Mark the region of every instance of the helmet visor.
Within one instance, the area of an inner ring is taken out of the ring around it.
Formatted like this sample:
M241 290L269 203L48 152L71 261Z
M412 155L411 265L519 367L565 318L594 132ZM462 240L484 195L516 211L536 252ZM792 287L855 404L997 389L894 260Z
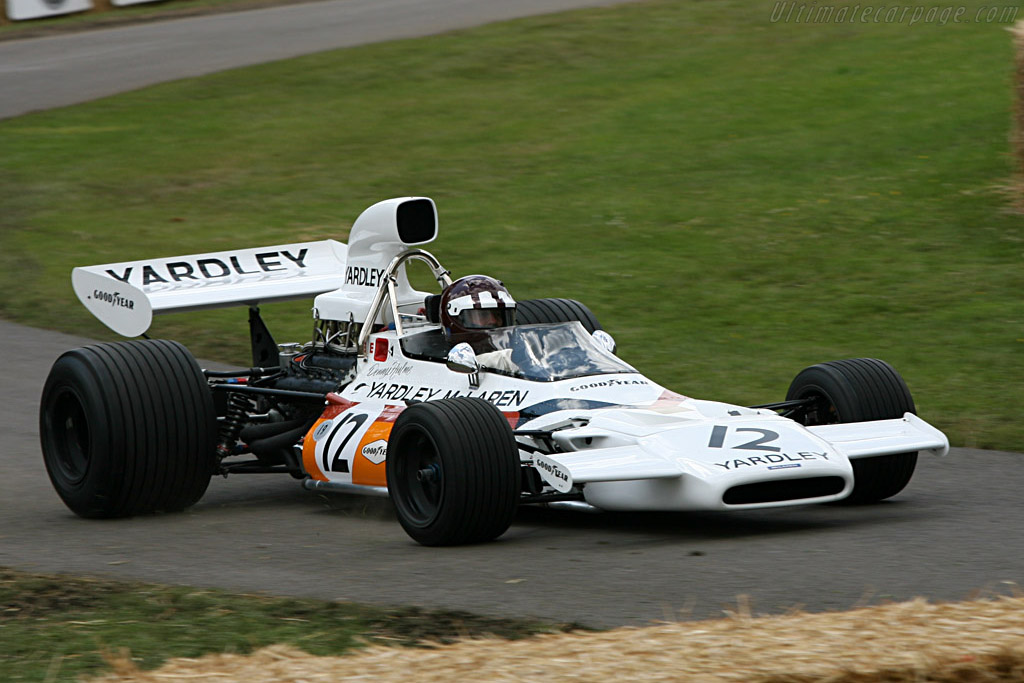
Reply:
M485 308L483 309L470 309L463 311L459 314L459 322L464 329L488 329L511 326L515 324L515 308Z

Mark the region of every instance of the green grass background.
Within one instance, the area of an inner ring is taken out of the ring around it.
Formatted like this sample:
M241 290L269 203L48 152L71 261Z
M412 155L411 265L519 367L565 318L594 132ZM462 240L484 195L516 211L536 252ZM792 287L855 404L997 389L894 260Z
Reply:
M430 195L440 207L441 236L430 248L456 275L482 271L502 278L517 298L568 296L587 302L618 341L621 355L663 385L690 395L747 404L782 399L791 378L807 364L844 357L882 357L904 373L923 415L961 445L1020 450L1024 437L1021 355L1024 350L1024 218L1007 212L1013 54L1005 24L772 23L772 1L656 1L515 21L442 36L350 49L176 82L69 108L0 122L0 317L38 326L112 339L70 291L70 268L83 265L331 237L343 240L357 213L379 199L410 194ZM201 357L245 362L247 339L244 309L157 318L151 335L180 339ZM308 304L294 303L264 307L278 341L305 341L312 335Z
M24 573L0 567L0 679L7 683L18 681L79 681L108 672L111 659L125 659L141 669L151 669L174 657L193 657L222 652L244 653L283 642L315 655L341 655L370 644L411 646L452 642L465 637L496 637L516 639L583 627L525 619L489 618L462 612L429 610L413 607L380 607L305 599L233 594L223 591Z

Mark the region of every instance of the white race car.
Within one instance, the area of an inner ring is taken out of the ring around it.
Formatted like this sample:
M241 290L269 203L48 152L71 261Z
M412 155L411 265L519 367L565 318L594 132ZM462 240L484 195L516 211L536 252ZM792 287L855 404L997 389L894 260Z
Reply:
M909 482L920 451L945 456L949 443L942 433L918 417L905 382L890 365L875 359L840 360L812 366L797 374L783 402L747 407L684 397L645 377L614 354L614 343L583 304L562 298L501 303L517 312L515 323L478 331L502 360L494 364L466 343L454 343L441 324L440 297L412 288L405 269L412 261L425 263L442 289L452 284L448 273L432 255L418 247L437 237L436 205L428 198L410 197L380 201L357 217L347 245L332 240L77 268L72 272L73 287L85 306L110 328L127 337L144 336L154 313L248 304L254 363L250 369L222 372L202 370L183 345L159 339L98 344L68 351L55 362L43 391L40 435L47 470L60 497L83 517L114 517L187 508L203 496L212 475L279 471L301 479L307 489L390 495L404 530L422 545L445 545L489 541L507 531L519 504L542 504L606 510L735 510L839 501L871 502L894 496ZM258 302L315 297L313 342L276 345L259 315Z

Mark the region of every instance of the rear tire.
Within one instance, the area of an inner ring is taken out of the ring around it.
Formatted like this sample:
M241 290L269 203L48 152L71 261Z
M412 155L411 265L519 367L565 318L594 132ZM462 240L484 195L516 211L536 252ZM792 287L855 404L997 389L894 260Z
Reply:
M517 445L508 421L494 406L479 398L454 398L413 404L399 416L389 437L386 467L388 490L402 526L412 539L425 546L460 545L494 540L509 528L517 507L520 491L520 463Z
M65 352L53 365L43 390L40 409L40 436L44 460L51 482L64 503L78 515L89 518L113 518L160 511L178 511L190 506L202 498L214 469L217 426L211 391L198 365L186 348L174 341L150 340L93 345Z
M582 323L589 334L603 328L588 307L576 300L560 298L545 298L532 300L518 301L516 307L516 318L517 324L529 324L560 323L578 321Z
M806 368L795 377L787 393L787 400L810 398L816 399L800 421L807 426L902 418L906 412L916 413L914 402L905 382L896 370L886 362L876 359L849 359L823 363ZM852 493L839 503L858 504L878 502L897 494L909 483L916 466L918 452L911 452L850 460L854 470L855 484Z

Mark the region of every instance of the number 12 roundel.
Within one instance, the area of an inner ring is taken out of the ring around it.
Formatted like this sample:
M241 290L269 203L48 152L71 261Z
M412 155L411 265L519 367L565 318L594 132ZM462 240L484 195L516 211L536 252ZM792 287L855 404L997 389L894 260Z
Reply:
M363 435L381 411L379 406L372 407L355 404L329 417L329 410L322 420L318 422L307 436L303 448L303 463L305 468L315 479L324 480L338 478L332 475L351 473L350 466Z

